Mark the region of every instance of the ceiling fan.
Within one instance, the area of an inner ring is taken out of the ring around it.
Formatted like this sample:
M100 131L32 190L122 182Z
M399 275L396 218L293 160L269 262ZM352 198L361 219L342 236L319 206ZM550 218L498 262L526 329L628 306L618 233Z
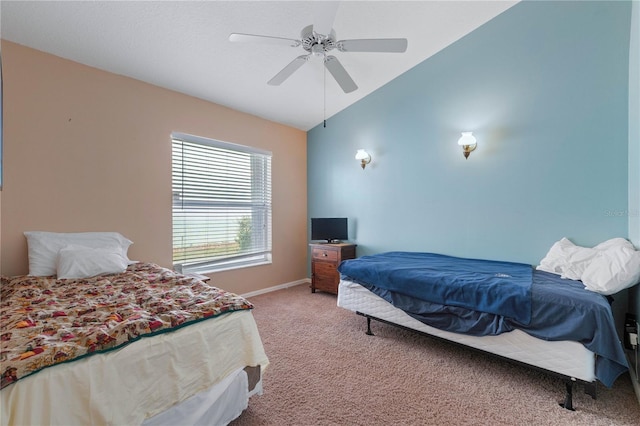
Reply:
M328 54L331 50L335 49L341 52L372 52L401 53L407 50L407 40L402 38L337 40L335 32L332 27L338 5L337 2L315 2L322 5L316 8L314 16L314 24L306 26L301 32L300 39L292 39L272 36L235 33L230 34L229 40L233 42L243 42L269 44L294 47L301 46L307 53L297 57L273 77L267 84L277 86L286 80L313 56L322 57L326 68L337 82L345 93L349 93L359 88L349 74L335 56Z

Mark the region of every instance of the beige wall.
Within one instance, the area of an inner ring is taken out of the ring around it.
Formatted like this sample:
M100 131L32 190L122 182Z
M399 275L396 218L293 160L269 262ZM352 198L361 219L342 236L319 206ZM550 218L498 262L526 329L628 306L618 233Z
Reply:
M44 230L57 232L118 231L135 242L129 251L131 259L154 262L167 267L171 267L171 163L170 134L175 131L256 147L272 151L273 223L273 264L214 274L214 285L239 293L243 293L303 279L307 274L306 132L295 129L135 80L92 68L2 40L4 80L4 183L1 208L1 268L4 275L24 274L28 271L27 248L23 230Z
M1 260L2 252L2 228L0 225L0 258ZM2 223L1 214L2 210L1 201L2 196L2 192L0 189L0 224ZM2 275L2 264L0 261L0 275Z

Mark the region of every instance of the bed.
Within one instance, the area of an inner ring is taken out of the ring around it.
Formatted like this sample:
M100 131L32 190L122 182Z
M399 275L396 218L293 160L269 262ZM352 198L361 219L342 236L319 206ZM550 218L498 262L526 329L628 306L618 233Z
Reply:
M131 262L122 254L124 271L81 278L62 278L60 252L58 246L57 276L33 274L13 277L2 277L0 307L1 331L0 372L2 376L0 395L0 421L4 425L41 424L83 425L90 424L164 425L187 424L227 424L242 413L252 395L262 393L262 373L268 362L251 310L253 306L248 300L197 279L151 263ZM78 250L105 261L102 250L83 246ZM36 272L37 266L32 264L30 243L30 272Z
M565 397L561 405L572 410L572 389L575 382L584 383L586 392L595 398L598 381L609 387L628 369L627 361L616 331L610 304L612 298L587 290L581 281L563 279L560 275L536 269L524 264L452 257L434 253L390 252L344 261L339 268L341 276L337 305L367 318L367 333L371 334L371 319L377 320L410 329L496 355L564 378L566 385Z

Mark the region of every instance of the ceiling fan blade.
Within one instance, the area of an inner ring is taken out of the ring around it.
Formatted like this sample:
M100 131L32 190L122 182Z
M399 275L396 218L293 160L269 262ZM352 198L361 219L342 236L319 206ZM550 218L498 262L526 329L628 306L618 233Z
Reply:
M291 62L270 80L268 82L269 85L277 86L281 84L288 78L297 70L309 60L309 55L301 55L296 58Z
M401 38L393 38L389 39L358 39L337 41L337 49L344 52L376 52L399 53L405 52L408 44L407 39Z
M321 35L329 36L331 32L337 11L339 4L337 1L317 1L313 3L313 17L314 15L313 31Z
M326 57L324 62L325 66L329 71L345 93L349 93L357 89L358 87L347 72L342 65L335 56L330 55Z
M285 46L296 47L300 45L302 41L298 40L278 37L259 35L246 34L238 33L232 33L229 37L229 41L234 42L243 42L279 45Z

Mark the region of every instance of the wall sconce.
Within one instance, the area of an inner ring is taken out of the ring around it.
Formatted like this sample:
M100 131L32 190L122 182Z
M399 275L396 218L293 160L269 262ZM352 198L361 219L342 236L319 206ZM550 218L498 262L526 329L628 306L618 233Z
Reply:
M364 170L367 164L371 163L371 157L369 153L368 153L363 149L358 149L356 155L355 154L355 159L360 161L362 169Z
M464 155L466 160L468 158L469 154L477 148L477 144L476 139L472 134L472 132L462 132L462 135L458 141L458 145L462 146Z

